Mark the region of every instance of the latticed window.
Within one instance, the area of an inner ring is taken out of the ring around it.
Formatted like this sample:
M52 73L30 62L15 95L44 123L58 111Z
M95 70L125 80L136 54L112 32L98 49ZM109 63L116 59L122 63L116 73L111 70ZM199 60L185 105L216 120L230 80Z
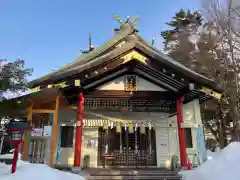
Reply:
M105 98L107 99L99 98L87 98L85 102L85 108L88 109L95 110L103 110L101 109L109 110L118 111L121 109L127 109L130 111L145 111L162 112L162 111L166 112L170 111L172 107L173 101L161 100L153 100L133 99L123 99Z

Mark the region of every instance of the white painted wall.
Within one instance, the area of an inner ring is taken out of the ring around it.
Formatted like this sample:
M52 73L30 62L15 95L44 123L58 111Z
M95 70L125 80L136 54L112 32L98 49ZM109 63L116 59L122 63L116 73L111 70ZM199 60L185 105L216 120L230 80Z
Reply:
M98 144L98 128L83 128L82 135L82 146L81 163L83 163L83 160L85 155L89 155L90 157L90 161L89 163L90 167L97 167L97 162L98 148L97 150ZM74 164L74 160L75 142L75 130L74 132L73 147L71 148L60 148L60 158L58 164L66 165L71 166ZM92 144L89 148L88 143L89 140Z
M156 124L156 132L157 154L157 158L158 166L160 167L165 166L165 161L170 160L172 155L178 155L180 161L179 142L178 137L177 120L177 116L175 115L163 121L164 120L160 121ZM198 154L199 148L197 144L197 139L196 124L202 126L202 122L200 112L199 100L195 100L191 102L183 105L183 116L184 122L188 124L188 127L191 127L192 138L193 148L187 148L187 152L188 156L192 163L198 163ZM199 159L201 164L202 163L202 159ZM172 127L168 126L172 123Z
M103 85L98 88L100 90L125 90L125 78L126 77L122 76L118 78L117 78L114 80L107 83ZM137 76L137 91L164 91L166 90L142 78Z
M177 131L177 125L176 116L172 116L172 117L156 122L156 126L155 124L156 130L156 137L157 157L157 166L160 167L165 167L165 164L167 160L170 160L172 155L179 154L178 138ZM170 128L170 124L172 125Z

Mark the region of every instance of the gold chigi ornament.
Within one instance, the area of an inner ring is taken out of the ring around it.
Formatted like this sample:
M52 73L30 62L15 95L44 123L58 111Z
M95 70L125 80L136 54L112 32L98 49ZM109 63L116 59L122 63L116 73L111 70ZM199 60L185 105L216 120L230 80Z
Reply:
M108 120L104 120L103 127L104 130L108 130Z
M121 133L121 124L120 123L116 123L116 133Z
M134 131L133 128L133 124L131 124L133 123L129 124L129 133L131 133L131 135Z
M140 125L140 134L145 134L145 127L143 123Z

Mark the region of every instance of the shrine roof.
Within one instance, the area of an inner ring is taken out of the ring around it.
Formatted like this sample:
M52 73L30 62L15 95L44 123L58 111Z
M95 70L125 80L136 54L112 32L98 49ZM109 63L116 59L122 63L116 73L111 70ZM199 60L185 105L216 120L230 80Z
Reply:
M39 78L32 81L28 84L30 88L38 86L46 82L55 82L65 78L67 78L88 70L105 63L110 59L116 58L123 54L128 52L133 49L136 49L146 54L147 56L163 65L171 70L172 72L179 73L195 81L202 85L207 85L208 87L220 92L221 90L214 81L203 76L191 70L154 47L145 41L138 33L134 26L131 22L129 23L123 23L120 28L118 32L115 34L114 38L107 42L101 46L86 54L84 54L79 57L71 63L67 64L61 68L44 76Z

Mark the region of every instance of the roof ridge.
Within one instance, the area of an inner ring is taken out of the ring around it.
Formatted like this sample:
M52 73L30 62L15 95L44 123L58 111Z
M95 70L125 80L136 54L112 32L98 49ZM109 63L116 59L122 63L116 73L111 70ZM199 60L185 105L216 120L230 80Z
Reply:
M150 50L153 54L153 56L156 55L160 58L154 58L159 61L161 61L158 59L162 59L166 62L171 66L172 65L177 71L176 67L178 67L184 70L186 74L187 73L190 73L196 77L197 77L205 81L209 81L209 83L212 82L210 83L215 83L215 81L204 76L192 70L175 60L171 57L157 49L152 46L147 46L138 42L136 42L136 44L139 48L140 47L142 46L143 48L150 49ZM140 49L141 51L141 48Z
M102 56L100 56L95 59L94 59L91 61L86 62L86 63L79 66L75 67L72 68L67 70L68 71L60 72L51 77L53 78L53 79L58 76L60 76L64 74L68 77L75 74L76 71L83 71L87 69L89 69L89 67L95 67L94 63L101 61L99 60L104 60L108 59L107 57L113 54L114 54L115 58L119 55L117 54L121 54L121 51L126 51L132 48L134 48L136 43L134 42L128 42L127 41L128 45L123 47L119 47L110 52L105 54Z
M215 81L213 80L208 78L194 71L182 64L166 54L161 51L150 44L140 36L137 33L137 39L138 37L140 41L136 43L138 44L142 42L141 41L145 44L142 44L147 47L148 48L149 48L154 52L156 53L164 59L168 61L168 62L181 68L184 69L184 70L194 74L202 78L207 79L211 81Z
M81 65L93 59L97 56L106 51L110 48L117 44L120 41L126 37L126 36L131 34L134 33L134 29L130 28L127 28L117 33L113 38L97 48L87 54L82 55L80 56L75 60L63 66L57 70L49 73L41 77L31 81L27 84L33 84L37 81L43 81L47 79L48 77L53 75L57 73L57 74L64 70L70 70L72 65L73 66L77 64L78 63L80 63L80 64L78 65ZM86 60L83 62L82 63L79 62Z

